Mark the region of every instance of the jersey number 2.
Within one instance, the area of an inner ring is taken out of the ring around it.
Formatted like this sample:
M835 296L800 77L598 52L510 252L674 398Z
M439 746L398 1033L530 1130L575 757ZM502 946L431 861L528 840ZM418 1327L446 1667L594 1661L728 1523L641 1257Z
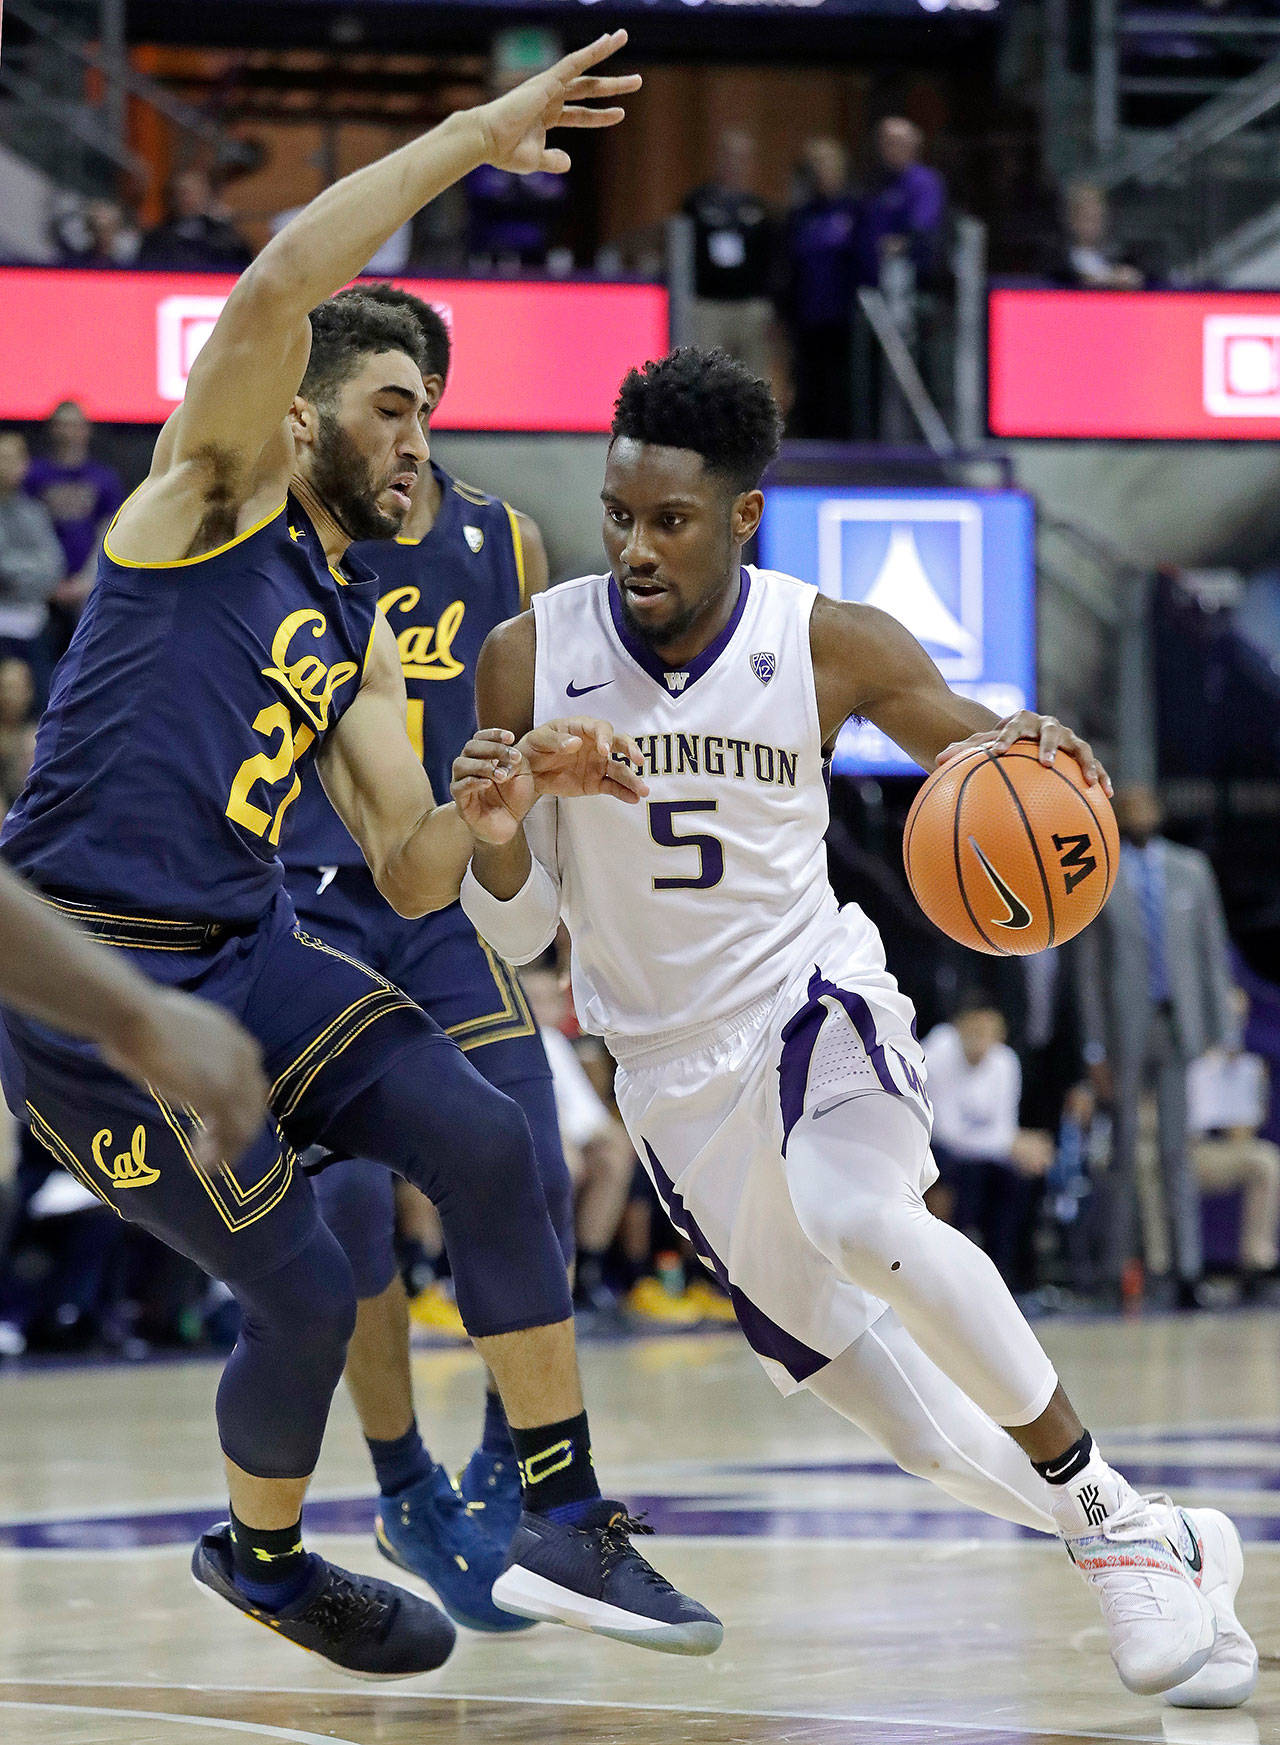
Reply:
M225 812L229 818L253 834L266 837L273 846L278 845L285 812L300 791L301 779L294 771L294 766L315 738L314 731L303 722L294 733L288 709L282 701L261 709L253 724L254 731L264 736L279 736L279 744L274 752L254 754L242 763L233 781ZM292 775L290 786L272 814L250 800L249 795L256 783L261 782L270 788Z
M649 802L650 837L661 847L696 851L700 862L697 876L667 876L653 877L654 890L709 889L719 884L724 877L724 853L722 844L716 837L699 833L677 834L674 827L676 819L686 814L718 811L718 801Z

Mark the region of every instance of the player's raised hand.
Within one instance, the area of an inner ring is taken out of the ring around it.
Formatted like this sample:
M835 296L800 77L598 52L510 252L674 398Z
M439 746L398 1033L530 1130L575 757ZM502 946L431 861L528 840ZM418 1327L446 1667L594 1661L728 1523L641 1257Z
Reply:
M466 744L452 766L451 797L469 831L477 840L499 846L513 840L520 823L538 797L534 780L513 733L504 729L480 729Z
M614 99L638 90L642 81L638 74L609 76L593 75L591 69L618 51L628 39L626 30L616 30L562 59L553 66L470 113L482 129L486 162L523 175L538 171L562 174L570 168L568 152L547 146L546 133L554 127L601 128L615 126L626 114L622 106L587 107L592 101Z
M650 792L640 774L644 760L634 739L616 732L609 723L595 718L576 717L539 724L518 743L539 795L550 794L566 798L605 794L635 805Z
M199 1160L208 1165L237 1161L259 1134L268 1115L268 1089L257 1044L228 1014L208 1001L157 987L135 1024L101 1048L111 1065L177 1106L194 1110L201 1123L193 1142Z
M1041 715L1029 710L1021 710L992 727L974 733L964 740L948 745L935 760L938 767L970 750L981 748L998 755L1020 740L1035 740L1037 744L1041 763L1052 765L1059 751L1064 751L1081 765L1087 785L1099 785L1109 797L1113 791L1111 779L1089 744L1054 717Z

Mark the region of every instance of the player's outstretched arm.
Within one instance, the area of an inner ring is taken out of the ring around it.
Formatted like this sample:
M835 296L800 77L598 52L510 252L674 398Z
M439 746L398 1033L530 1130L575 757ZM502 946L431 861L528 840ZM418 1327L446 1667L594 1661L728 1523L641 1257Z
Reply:
M1001 722L989 709L952 691L918 641L891 615L871 606L831 601L820 595L814 604L810 636L824 745L831 746L842 723L853 714L869 720L926 769L977 745L999 752L1020 739L1037 739L1042 760L1051 763L1059 750L1077 759L1089 783L1100 782L1109 794L1110 780L1087 743L1055 719L1023 710Z
M256 1042L226 1014L208 1002L156 986L137 973L119 953L98 944L32 894L9 870L0 866L0 1000L20 1012L74 1036L96 1042L114 1067L178 1105L194 1108L205 1126L198 1147L205 1160L236 1160L258 1134L267 1115L267 1087Z
M191 370L184 401L161 433L147 485L121 514L113 544L130 561L163 562L185 555L205 523L205 505L215 501L223 524L243 505L277 494L265 512L279 504L293 457L283 422L306 369L310 342L308 311L354 278L388 237L445 189L485 161L518 173L568 170L569 154L546 144L549 129L610 127L622 120L625 112L613 100L639 88L640 76L597 74L592 70L624 46L626 32L614 31L559 61L556 65L489 103L455 113L429 133L329 187L280 231L239 279Z
M407 695L394 632L379 612L361 690L327 739L317 765L327 796L361 849L380 892L398 913L415 918L454 902L473 846L472 835L453 806L438 806L428 776L406 732Z

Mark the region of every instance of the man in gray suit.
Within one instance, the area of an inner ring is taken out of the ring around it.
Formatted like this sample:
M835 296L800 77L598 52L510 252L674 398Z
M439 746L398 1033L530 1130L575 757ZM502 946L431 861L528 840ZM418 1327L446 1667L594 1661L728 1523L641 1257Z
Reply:
M1163 818L1157 798L1149 787L1131 786L1116 792L1114 803L1122 841L1121 862L1111 900L1077 944L1086 1060L1100 1101L1111 1109L1114 1123L1113 1156L1100 1196L1101 1272L1106 1289L1118 1292L1125 1265L1138 1249L1137 1142L1140 1104L1144 1091L1154 1087L1158 1117L1158 1153L1176 1272L1178 1306L1197 1307L1202 1258L1199 1196L1188 1150L1186 1071L1189 1061L1226 1042L1231 1032L1231 985L1224 918L1214 874L1204 854L1171 842L1158 833Z

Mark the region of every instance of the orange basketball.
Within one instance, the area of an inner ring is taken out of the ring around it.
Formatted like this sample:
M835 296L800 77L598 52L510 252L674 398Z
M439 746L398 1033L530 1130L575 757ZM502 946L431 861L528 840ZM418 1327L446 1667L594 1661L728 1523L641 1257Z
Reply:
M1028 740L999 755L976 748L930 774L913 802L904 831L904 860L911 891L929 919L956 942L988 954L1028 955L1072 938L1095 918L1111 892L1119 862L1119 838L1111 804L1100 786L1087 786L1079 763L1062 751L1053 766L1040 763L1036 746Z

